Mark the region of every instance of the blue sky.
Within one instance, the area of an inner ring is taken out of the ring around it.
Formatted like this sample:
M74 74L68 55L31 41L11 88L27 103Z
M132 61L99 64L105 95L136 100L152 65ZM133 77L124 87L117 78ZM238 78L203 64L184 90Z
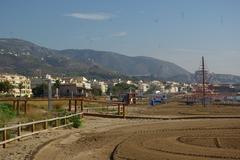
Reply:
M206 58L208 67L211 72L220 73L226 73L240 75L240 0L137 0L1 0L0 11L0 37L11 37L24 39L49 48L60 49L74 48L79 49L87 48L101 50L112 51L131 56L150 56L156 58L173 62L192 72L199 67L202 54Z

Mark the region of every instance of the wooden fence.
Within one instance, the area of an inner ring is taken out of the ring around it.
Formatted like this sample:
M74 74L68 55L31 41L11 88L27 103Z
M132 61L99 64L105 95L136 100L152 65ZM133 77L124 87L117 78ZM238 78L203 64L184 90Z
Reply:
M74 116L83 116L84 112L93 113L93 114L99 111L99 110L103 111L104 110L103 105L108 115L109 111L109 108L113 110L114 110L114 114L112 111L109 115L117 115L120 117L125 118L126 116L126 106L125 104L121 102L109 101L103 101L81 98L62 98L58 99L52 98L51 101L64 101L68 102L68 109L69 113L72 113L72 109L74 105L74 114L62 117L58 117L50 119L43 120L37 121L21 124L10 126L2 128L0 128L0 134L2 131L2 136L0 139L2 138L2 141L0 141L0 145L3 145L3 148L5 148L7 143L17 140L19 140L22 138L44 131L48 129L48 125L53 123L54 121L54 126L49 126L49 128L57 128L67 126L73 124L69 122L69 118L73 117ZM23 111L25 115L26 113L27 115L27 103L30 101L48 101L48 99L41 98L41 99L28 98L24 99L18 98L12 98L8 99L6 98L4 99L0 99L0 102L7 102L11 104L12 103L14 109L17 113L18 115ZM89 107L89 104L100 104L102 107L97 106ZM27 127L28 131L23 132L23 130ZM8 136L12 134L13 132L13 138ZM25 107L22 110L21 106ZM104 115L106 114L104 113L100 113ZM40 128L39 130L39 125L41 126ZM23 103L24 105L20 105ZM79 111L80 109L80 113L78 113Z
M0 145L3 145L3 148L5 148L7 143L9 143L13 141L19 140L22 138L36 134L47 130L48 129L54 129L68 126L73 124L71 123L69 119L76 116L80 116L81 119L83 116L83 112L80 113L77 113L61 117L57 117L55 118L37 121L30 122L22 124L20 123L16 125L2 128L0 128L0 132L2 132L2 141L0 141ZM12 138L8 138L7 136L10 131L14 131L16 132L15 134L16 136ZM22 130L24 127L30 129L30 131L26 132L22 132ZM40 125L43 127L38 127L38 129L36 129L37 124L38 125ZM50 123L54 123L54 126L49 126Z
M68 111L71 112L72 110L73 105L74 107L74 112L77 113L78 111L79 105L80 107L80 111L83 112L84 108L84 103L95 103L115 106L119 107L116 109L119 111L117 111L120 116L121 112L123 114L125 114L125 104L121 102L109 101L102 101L90 99L82 98L63 98L55 99L57 98L53 98L49 100L52 101L67 101L68 103ZM0 99L0 102L7 102L13 105L13 107L16 111L18 116L20 114L21 110L21 104L23 104L23 109L24 114L27 114L27 103L33 101L48 101L48 99L44 98L23 98L25 99L19 98L3 98L5 99ZM123 109L124 113L122 111Z

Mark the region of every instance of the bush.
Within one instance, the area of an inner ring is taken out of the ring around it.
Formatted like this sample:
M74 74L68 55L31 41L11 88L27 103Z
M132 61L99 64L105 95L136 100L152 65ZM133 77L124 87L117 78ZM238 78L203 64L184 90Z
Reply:
M0 104L0 121L1 123L5 123L16 116L16 114L13 110L13 109L12 105L3 103L4 104Z
M55 110L57 113L58 118L59 117L63 117L64 116L69 115L68 112L64 109L57 109Z
M82 122L79 116L75 116L70 119L70 120L73 124L74 129L75 128L80 128L78 127L82 126Z

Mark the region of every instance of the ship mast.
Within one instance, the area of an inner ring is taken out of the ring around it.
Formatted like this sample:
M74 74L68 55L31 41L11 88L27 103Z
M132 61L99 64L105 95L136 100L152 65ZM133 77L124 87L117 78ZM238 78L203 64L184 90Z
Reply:
M206 103L205 99L206 95L205 84L205 67L204 56L202 56L202 106L205 107L206 107Z

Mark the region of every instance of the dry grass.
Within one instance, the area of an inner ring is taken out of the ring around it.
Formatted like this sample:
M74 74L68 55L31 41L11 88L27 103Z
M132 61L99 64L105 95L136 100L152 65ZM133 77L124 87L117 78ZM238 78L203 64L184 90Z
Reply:
M21 114L15 117L17 118L12 119L5 123L9 124L21 122L26 122L40 120L54 117L59 116L64 116L62 115L66 114L66 110L68 107L68 101L53 101L52 104L53 109L50 113L48 110L48 102L46 101L29 101L27 104L27 114L24 114L23 109L24 111L24 103L22 102L21 101L20 105ZM13 104L10 102L6 102L11 105Z
M202 105L196 105L190 106L180 102L169 102L171 103L156 105L157 106L143 105L132 105L127 107L127 110L129 114L153 115L239 115L240 113L240 107L238 106L234 106L214 105L208 105L205 107L200 106Z

